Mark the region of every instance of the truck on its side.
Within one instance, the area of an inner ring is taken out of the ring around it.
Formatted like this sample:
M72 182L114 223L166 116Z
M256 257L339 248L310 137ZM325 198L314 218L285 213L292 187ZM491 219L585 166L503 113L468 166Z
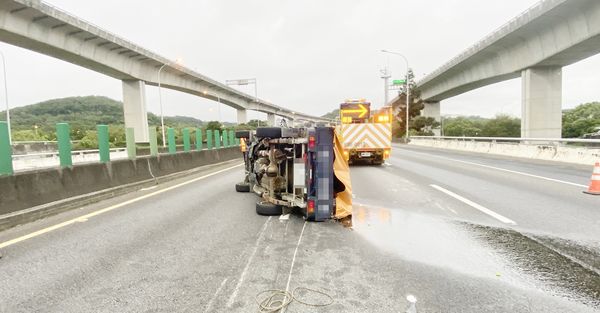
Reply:
M377 165L381 165L390 157L391 149L392 123L392 108L387 106L375 111L371 110L371 104L363 99L358 100L347 100L340 105L340 124L338 127L343 139L344 154L349 163L353 163L357 161L363 161Z
M284 207L296 209L309 221L322 221L332 218L344 218L351 214L351 201L349 175L343 173L343 163L341 172L334 173L336 167L340 172L340 164L335 158L343 158L341 148L336 149L336 135L333 127L260 127L253 131L236 131L236 138L242 138L248 143L245 158L245 174L243 182L238 183L235 187L238 192L254 192L261 198L256 204L256 212L260 215L281 215Z

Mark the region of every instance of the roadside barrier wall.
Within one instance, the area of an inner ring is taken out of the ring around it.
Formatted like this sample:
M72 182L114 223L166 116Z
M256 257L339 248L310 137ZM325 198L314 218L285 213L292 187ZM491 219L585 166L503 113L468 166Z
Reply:
M501 142L478 141L468 140L445 140L417 138L419 139L411 139L410 144L412 145L454 150L474 152L517 157L532 159L555 161L569 163L587 165L591 165L600 160L600 148L581 147L558 145L532 144Z
M44 169L18 173L6 176L0 176L0 216L37 206L114 187L142 181L191 169L202 166L241 158L239 146L226 148L165 154L157 156L144 156L133 159L124 159L103 163L94 163L77 165L70 167Z

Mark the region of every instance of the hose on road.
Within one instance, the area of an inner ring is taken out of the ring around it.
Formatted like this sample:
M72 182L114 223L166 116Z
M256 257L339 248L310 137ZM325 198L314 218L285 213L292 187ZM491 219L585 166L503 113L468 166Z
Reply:
M328 306L334 303L333 297L325 292L305 287L296 287L291 293L286 290L277 289L265 290L259 293L254 297L259 307L258 313L269 313L278 312L292 303L295 302L308 306L317 307L321 307ZM327 302L319 303L312 303L299 299L298 294L297 296L298 291L305 291L319 294L329 299ZM259 299L266 294L267 296L262 300Z

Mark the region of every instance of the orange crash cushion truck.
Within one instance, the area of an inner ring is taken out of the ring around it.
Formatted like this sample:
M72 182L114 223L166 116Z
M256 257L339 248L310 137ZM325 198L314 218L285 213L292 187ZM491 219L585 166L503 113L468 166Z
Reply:
M372 164L379 165L383 164L390 156L391 149L392 121L392 108L387 106L375 111L371 111L371 104L362 98L361 100L347 100L340 105L340 123L338 130L343 138L342 142L345 156L350 163L357 161L364 161Z

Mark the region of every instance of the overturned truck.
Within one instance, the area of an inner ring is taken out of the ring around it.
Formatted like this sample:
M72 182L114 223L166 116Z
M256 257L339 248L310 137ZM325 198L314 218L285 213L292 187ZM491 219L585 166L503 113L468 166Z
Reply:
M322 221L333 218L342 219L351 215L351 189L348 165L344 157L340 142L333 127L309 127L305 128L271 127L260 127L253 131L236 131L236 137L247 141L247 150L245 154L245 179L235 186L237 192L255 192L260 198L256 205L256 212L260 215L281 215L284 207L297 210L309 221Z

